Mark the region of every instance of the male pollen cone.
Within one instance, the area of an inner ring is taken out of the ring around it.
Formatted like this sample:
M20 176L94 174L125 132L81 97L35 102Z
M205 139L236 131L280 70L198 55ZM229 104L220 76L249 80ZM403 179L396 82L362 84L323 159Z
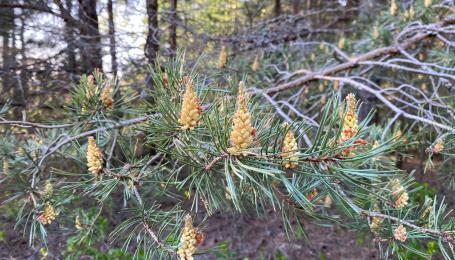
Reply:
M232 128L230 136L231 147L227 149L229 153L233 155L238 155L244 153L247 148L253 143L254 138L256 134L256 129L252 126L251 119L251 115L248 110L246 97L244 90L244 83L241 81L239 84L239 91L237 99L237 103L238 107L233 117L233 121Z
M354 94L351 93L346 96L347 110L345 115L344 115L341 135L338 143L341 144L347 141L352 138L357 134L358 130L358 119L356 111L356 99ZM342 151L342 156L349 156L352 152L356 150L355 146L346 149ZM356 144L366 144L368 143L364 140L360 138L353 143Z
M91 135L88 139L88 145L87 152L86 156L88 169L92 174L97 175L100 173L103 167L102 166L103 160L101 151L97 145L95 140Z
M194 259L193 255L196 251L197 247L201 244L203 239L203 235L198 230L193 227L192 219L190 215L185 216L185 223L183 228L181 237L180 242L180 246L177 252L181 260L192 260Z
M192 80L187 77L184 81L186 84L186 89L183 98L182 103L182 107L179 120L178 121L181 126L181 129L185 130L188 129L192 130L197 125L202 111L199 100L194 89L194 84Z
M292 132L288 123L284 123L283 126L284 128L287 132L285 136L283 141L282 152L283 166L286 168L293 169L297 167L298 165L298 145L293 133Z

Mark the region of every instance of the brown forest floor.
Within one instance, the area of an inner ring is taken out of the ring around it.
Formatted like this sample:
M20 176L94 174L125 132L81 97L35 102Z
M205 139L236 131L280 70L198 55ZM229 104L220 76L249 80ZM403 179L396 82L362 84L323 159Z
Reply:
M206 237L202 247L209 248L224 242L229 246L230 259L277 259L278 254L287 257L282 259L378 259L378 251L376 247L368 236L359 244L357 234L340 227L322 227L308 220L303 221L306 237L288 240L283 228L280 214L276 212L270 212L266 218L254 217L236 217L224 215L217 213L210 217L207 224L207 228L204 232ZM27 238L22 236L21 232L13 229L14 221L8 220L0 213L1 228L6 234L4 242L0 242L0 259L39 259L39 249L30 249L27 244ZM66 237L57 231L57 226L54 233L50 230L49 248L54 257L49 259L60 259L59 254L65 247ZM449 190L442 186L431 172L424 175L418 171L416 176L418 180L424 181L437 188L439 195L450 194ZM418 169L418 163L407 163L403 166L407 169ZM213 254L197 256L196 259L217 259ZM449 204L453 209L455 197L449 196ZM108 244L100 246L101 250L108 250ZM92 259L88 257L82 259Z
M243 259L247 257L251 259L274 259L280 254L288 259L378 259L378 253L375 247L360 246L356 244L356 234L337 227L323 227L305 221L304 226L307 237L299 240L288 240L282 226L281 215L272 212L266 218L253 218L247 217L235 218L215 213L209 220L205 231L206 239L203 244L203 248L209 248L225 241L229 246L230 259ZM12 230L13 222L7 223L2 219L7 236L4 242L0 242L0 259L40 259L38 250L30 249L27 244L27 239L22 237L21 232ZM65 246L66 237L54 233L49 240L49 246L54 255L51 259L58 259L57 255ZM215 254L197 256L196 259L216 259Z

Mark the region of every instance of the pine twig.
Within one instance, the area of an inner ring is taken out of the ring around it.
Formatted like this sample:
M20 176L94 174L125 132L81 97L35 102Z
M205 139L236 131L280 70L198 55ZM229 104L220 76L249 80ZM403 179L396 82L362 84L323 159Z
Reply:
M376 212L362 209L360 213L371 217L375 217L383 219L388 219L401 224L420 231L420 232L430 234L435 236L440 237L446 242L453 243L455 242L455 231L443 231L431 229L420 227L407 221L403 220L399 218L380 213L381 212Z
M170 253L174 254L176 253L172 250L166 247L164 243L160 241L158 237L148 224L145 218L145 214L142 214L142 224L144 228L157 245L157 246ZM143 202L139 193L135 185L133 185L133 193L136 199L141 206L142 208L143 206Z
M228 157L229 155L225 153L224 153L219 156L215 157L211 162L204 167L204 170L207 171L211 170L216 163L221 160Z

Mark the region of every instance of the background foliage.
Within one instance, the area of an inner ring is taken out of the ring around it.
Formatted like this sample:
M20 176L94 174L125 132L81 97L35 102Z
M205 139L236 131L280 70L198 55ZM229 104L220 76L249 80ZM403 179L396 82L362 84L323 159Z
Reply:
M229 259L249 256L280 259L293 258L289 250L243 253L230 245L233 237L223 237L223 241L213 242L213 220L220 216L266 219L277 215L282 224L279 231L291 241L312 237L304 232L308 222L355 231L357 246L373 245L378 251L378 257L406 259L440 257L453 260L454 226L453 212L454 164L454 28L455 18L453 1L443 0L387 1L279 1L110 1L23 1L9 0L0 3L2 50L0 114L1 210L0 242L6 245L13 227L25 238L36 257L76 259L88 255L98 259L210 258ZM54 246L54 240L67 241ZM265 229L274 225L270 219Z

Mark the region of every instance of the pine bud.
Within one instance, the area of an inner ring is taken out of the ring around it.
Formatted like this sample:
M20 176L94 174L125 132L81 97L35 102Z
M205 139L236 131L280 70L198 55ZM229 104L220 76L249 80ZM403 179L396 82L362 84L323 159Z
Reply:
M424 91L427 91L428 87L427 87L426 83L422 83L420 87L422 90L422 91L426 92Z
M418 59L422 61L425 61L427 57L426 53L424 52L422 52L418 54ZM421 74L419 74L418 79L423 79L424 76Z
M192 219L190 215L186 215L185 219L185 223L181 233L180 246L177 252L181 260L188 260L193 259L193 255L196 251L197 247L201 244L204 239L203 234L193 227Z
M356 99L354 94L351 93L347 95L346 100L347 105L346 110L346 114L344 115L341 134L340 138L338 141L339 145L347 141L352 138L357 134L358 130L358 118L356 110ZM343 156L349 156L357 147L350 147L341 152ZM359 139L354 142L356 143L365 144L368 143L362 139Z
M378 24L376 24L373 29L372 36L374 40L377 40L380 36L379 28Z
M7 158L3 158L2 167L3 175L6 176L9 174L9 162Z
M166 87L170 86L169 85L169 78L167 73L165 72L164 72L163 76L162 80L163 78L163 85Z
M397 15L398 11L398 7L396 3L396 0L391 0L390 10L390 14L393 16Z
M409 16L409 19L414 19L416 13L414 8L411 4L411 6L408 12Z
M352 131L344 133L350 138L357 133L358 127L358 121L356 111L356 99L354 94L350 93L351 94L348 94L346 98L347 106L347 112L344 119L343 124L343 128L345 129L349 129Z
M87 78L86 91L86 98L89 99L93 96L94 96L95 88L94 76L93 75L89 75Z
M101 95L101 100L104 107L108 108L112 108L113 104L112 91L112 89L109 83L107 83L103 89Z
M425 200L426 200L425 202L427 206L423 212L422 213L420 217L421 220L425 219L432 211L433 209L433 204L432 206L433 200L430 198L426 197Z
M227 63L228 59L227 50L226 52L226 47L224 46L222 46L219 56L219 60L217 68L218 67L220 69L225 67Z
M370 229L372 233L377 234L378 234L378 233L380 229L380 227L383 221L384 220L378 217L373 217L370 224Z
M44 196L45 198L49 198L52 197L54 189L53 188L52 183L48 180L47 180L44 187Z
M88 140L88 145L86 157L87 161L87 165L89 168L88 170L93 174L97 176L101 171L103 167L102 168L103 159L101 150L98 147L94 138L90 136Z
M189 77L184 80L186 84L186 89L183 97L181 110L180 117L178 121L181 125L181 129L185 130L188 129L192 130L197 124L199 120L202 111L199 100L194 89L194 83Z
M127 182L127 186L129 190L133 190L135 186L133 180L129 179Z
M83 226L80 220L80 218L78 214L75 219L75 228L78 230L82 230L83 228Z
M380 143L379 145L379 141L376 140L373 144L372 149L377 149L375 148L379 147Z
M402 208L409 204L408 203L409 198L408 194L398 179L394 179L391 183L391 188L392 194L395 199L395 200L394 204L395 208Z
M407 234L406 229L401 223L393 232L394 238L399 241L404 242L405 242L407 238Z
M427 9L428 8L432 6L432 0L424 0L424 5Z
M334 81L333 82L333 88L335 91L339 91L338 90L340 86L340 81L336 80Z
M343 49L345 48L346 44L346 38L343 36L339 39L338 44L338 48L342 50Z
M254 71L254 72L258 70L260 65L259 60L259 59L258 55L256 55L253 63L251 67L252 71Z
M374 217L371 219L370 228L371 232L375 234L377 234L379 231L381 225L383 221L383 219L378 217Z
M233 155L238 155L244 152L251 145L256 134L256 129L252 125L251 119L251 115L248 110L247 103L247 99L246 95L244 91L244 83L241 81L239 84L239 90L237 100L237 110L233 117L233 121L230 138L231 147L227 149L229 153Z
M436 42L436 46L439 48L443 48L447 45L446 44L444 41L440 40Z
M442 139L438 139L438 140L434 146L432 150L433 154L438 154L444 150L444 141Z
M321 95L320 102L323 106L324 105L327 103L327 96L323 95L322 97Z
M310 60L314 62L316 59L316 54L314 53L313 52L310 56Z
M321 42L318 47L319 49L319 50L323 51L325 47L324 43L322 42Z
M318 87L319 92L323 92L325 89L325 85L321 82Z
M394 134L392 138L393 139L396 141L400 140L402 138L403 134L401 130L402 129L397 129Z
M333 201L330 195L327 195L324 200L324 207L330 208L332 206L333 202Z
M407 9L405 12L404 10L403 16L405 20L408 20L409 18L409 13Z
M307 198L307 199L311 201L312 200L318 195L318 191L315 187L313 190L308 193Z
M379 231L381 225L383 221L383 219L378 217L372 217L370 225L370 229L372 233L377 235ZM375 212L379 212L380 210L379 206L376 204L373 208L373 209Z
M44 211L38 218L38 220L42 225L51 224L54 219L55 221L57 214L53 206L48 202L47 201L45 205Z
M285 123L284 122L283 127L284 128L286 132L287 131L283 141L282 150L282 155L281 155L283 162L283 166L286 168L293 169L297 167L298 165L298 145L296 140L293 134L289 124Z

